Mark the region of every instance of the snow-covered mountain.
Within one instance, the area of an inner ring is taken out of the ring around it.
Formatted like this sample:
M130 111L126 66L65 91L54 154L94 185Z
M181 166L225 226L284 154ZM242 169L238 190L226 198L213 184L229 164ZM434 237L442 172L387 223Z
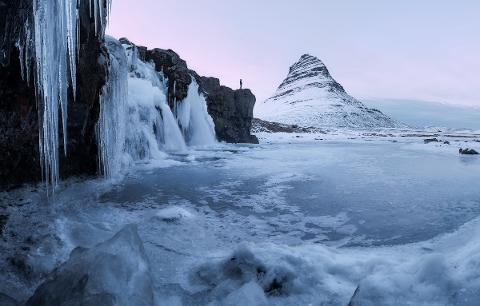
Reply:
M368 108L362 103L346 93L344 89L337 81L333 79L324 63L316 57L305 54L290 68L288 76L278 88L273 96L255 107L255 116L265 120L303 126L326 127L369 128L390 127L396 127L401 125L376 109Z

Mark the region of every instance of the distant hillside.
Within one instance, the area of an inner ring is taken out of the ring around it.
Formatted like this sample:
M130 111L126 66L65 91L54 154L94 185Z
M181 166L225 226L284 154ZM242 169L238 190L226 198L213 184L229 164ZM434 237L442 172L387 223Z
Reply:
M480 130L480 106L478 108L452 105L435 102L431 102L416 100L384 99L365 99L361 101L368 106L380 109L393 118L409 125L420 127L434 126L452 128L462 128Z

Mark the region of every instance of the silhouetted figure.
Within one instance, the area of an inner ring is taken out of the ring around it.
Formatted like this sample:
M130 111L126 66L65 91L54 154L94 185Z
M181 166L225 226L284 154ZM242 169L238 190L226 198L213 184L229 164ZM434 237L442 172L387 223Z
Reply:
M244 80L240 79L240 89L244 88L243 87L243 81Z

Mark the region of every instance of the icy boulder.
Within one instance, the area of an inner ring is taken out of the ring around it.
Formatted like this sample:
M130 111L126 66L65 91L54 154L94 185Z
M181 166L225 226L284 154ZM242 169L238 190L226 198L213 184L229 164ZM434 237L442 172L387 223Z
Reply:
M135 226L129 225L119 232L113 238L90 249L76 248L71 254L69 260L54 271L43 284L39 286L34 294L25 305L45 306L64 305L72 306L81 305L104 306L153 305L153 290L148 261L145 254L143 244L139 237Z
M286 297L300 292L299 280L293 269L285 265L268 265L259 260L248 248L240 248L225 260L218 262L204 264L194 273L192 279L194 283L199 284L205 287L205 292L208 296L207 300L217 302L221 305L269 305L267 298L274 297Z

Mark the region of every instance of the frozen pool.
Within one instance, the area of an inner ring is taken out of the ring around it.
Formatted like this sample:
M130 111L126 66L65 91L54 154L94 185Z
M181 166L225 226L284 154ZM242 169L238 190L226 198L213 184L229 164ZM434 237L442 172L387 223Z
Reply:
M245 239L272 239L277 242L298 243L305 241L341 242L350 245L386 245L410 243L429 239L441 233L452 231L480 214L480 162L480 158L411 149L408 145L395 143L378 144L362 143L352 144L338 143L318 144L312 143L297 145L274 145L251 149L243 146L237 150L213 152L203 152L197 161L187 161L185 156L173 157L186 162L178 166L155 170L141 170L101 197L101 201L119 203L132 206L146 200L162 205L188 201L196 209L208 208L220 218L227 216L237 223L239 231L259 225L259 231L251 238L252 231ZM247 222L248 217L253 217L255 224Z

